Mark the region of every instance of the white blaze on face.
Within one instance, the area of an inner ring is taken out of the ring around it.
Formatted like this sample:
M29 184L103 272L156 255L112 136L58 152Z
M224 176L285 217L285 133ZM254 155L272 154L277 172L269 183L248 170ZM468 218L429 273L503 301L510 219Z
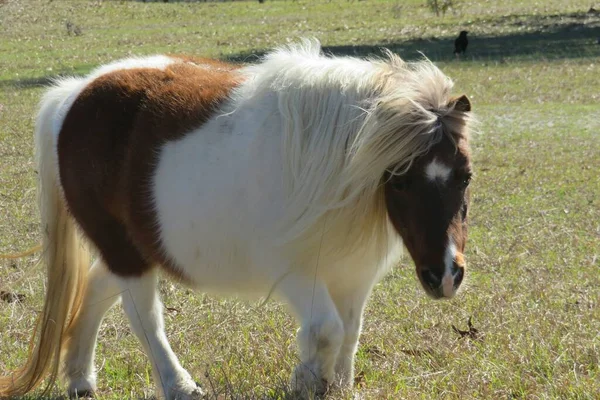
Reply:
M444 275L442 279L442 288L443 296L449 298L453 297L455 293L454 286L454 277L452 273L453 269L453 265L457 252L456 247L452 239L449 239L444 259L445 268Z
M452 170L450 167L440 162L435 158L432 162L426 166L425 170L425 174L428 179L432 181L440 180L445 183L448 179Z

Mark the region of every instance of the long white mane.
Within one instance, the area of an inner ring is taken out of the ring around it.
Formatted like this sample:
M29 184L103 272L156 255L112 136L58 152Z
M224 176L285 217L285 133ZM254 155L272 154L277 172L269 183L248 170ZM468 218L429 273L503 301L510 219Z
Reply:
M330 57L323 55L318 41L308 41L281 48L267 55L261 63L248 67L243 71L253 83L244 87L245 92L239 98L252 103L269 95L277 96L278 110L283 119L282 144L282 157L284 161L284 180L289 200L285 214L283 242L312 239L316 246L324 232L332 231L341 236L339 250L349 250L359 241L381 240L384 244L388 227L382 188L382 177L388 168L399 174L405 172L416 157L428 151L442 136L445 124L452 123L448 116L453 110L447 106L453 82L428 60L408 63L388 51L382 59L361 59L349 57Z

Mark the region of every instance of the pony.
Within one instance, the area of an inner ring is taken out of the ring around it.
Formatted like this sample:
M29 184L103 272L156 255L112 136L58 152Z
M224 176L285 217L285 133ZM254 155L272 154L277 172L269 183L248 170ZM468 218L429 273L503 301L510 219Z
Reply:
M408 63L387 50L381 57L359 58L325 55L317 41L305 41L272 50L254 64L238 65L210 59L163 55L128 59L101 66L86 77L60 78L43 96L36 125L35 140L44 259L47 270L47 293L25 366L0 379L0 397L26 394L47 379L49 389L63 373L70 396L91 396L97 388L94 354L98 330L106 311L120 300L133 330L150 360L159 398L192 400L203 392L179 362L166 337L157 285L159 268L195 289L207 292L275 298L286 303L300 325L297 335L300 362L292 373L291 385L295 391L320 394L331 388L351 386L364 306L376 283L399 261L405 247L414 261L418 278L425 292L434 299L454 297L464 277L471 164L469 145L471 105L467 96L450 97L453 82L427 59Z

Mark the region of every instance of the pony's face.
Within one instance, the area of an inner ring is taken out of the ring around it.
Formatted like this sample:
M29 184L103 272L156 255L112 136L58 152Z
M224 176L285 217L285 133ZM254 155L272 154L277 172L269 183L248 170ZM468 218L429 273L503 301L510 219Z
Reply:
M463 254L467 238L467 220L469 205L469 185L472 173L467 139L459 135L453 135L454 140L445 135L443 139L431 148L428 153L416 159L411 167L405 174L396 176L390 174L386 177L385 192L386 205L389 218L396 230L401 236L416 266L416 272L425 291L433 298L450 298L455 294L465 275L466 261Z

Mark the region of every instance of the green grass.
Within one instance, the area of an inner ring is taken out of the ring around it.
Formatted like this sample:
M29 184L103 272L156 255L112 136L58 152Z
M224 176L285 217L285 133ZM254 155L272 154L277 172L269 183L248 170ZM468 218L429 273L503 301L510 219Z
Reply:
M44 85L55 75L85 73L100 63L133 54L191 53L235 60L251 60L265 49L304 36L316 36L332 53L365 55L385 46L412 60L422 51L456 81L456 92L469 94L481 123L473 142L475 172L468 251L468 287L451 302L434 302L424 296L408 259L378 285L368 306L357 364L360 384L354 389L363 398L461 398L594 399L600 392L600 77L600 17L587 14L590 0L564 1L459 1L460 8L440 19L433 16L420 0L390 1L285 1L213 3L177 2L8 0L0 9L0 253L26 249L39 241L32 155L33 115ZM165 304L168 335L185 368L216 398L284 398L287 378L296 362L294 322L277 303L265 307L193 293L164 281L161 290ZM154 392L148 364L119 307L110 312L102 328L98 355L100 399L147 398ZM0 262L0 288L27 295L23 303L0 302L0 372L16 367L24 360L28 339L44 292L42 270L34 267L35 257ZM461 28L472 32L468 55L459 61L452 56L452 40ZM460 337L451 326L465 330L470 317L480 338ZM81 28L81 36L67 34L67 20ZM335 394L331 398L351 398L351 394Z

